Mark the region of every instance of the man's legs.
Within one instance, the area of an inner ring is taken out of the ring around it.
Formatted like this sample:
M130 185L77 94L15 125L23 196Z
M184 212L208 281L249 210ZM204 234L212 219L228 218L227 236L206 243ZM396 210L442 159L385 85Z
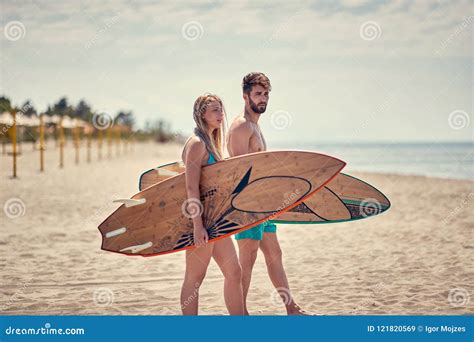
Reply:
M242 285L244 308L244 314L249 315L247 308L246 302L251 280L252 272L257 256L260 241L249 238L244 238L246 239L237 240L239 248L239 259L242 269Z
M260 248L264 254L268 273L273 284L279 293L286 307L287 313L289 315L302 315L306 314L294 301L292 297L282 259L282 252L277 237L276 233L264 232L262 241L260 243Z

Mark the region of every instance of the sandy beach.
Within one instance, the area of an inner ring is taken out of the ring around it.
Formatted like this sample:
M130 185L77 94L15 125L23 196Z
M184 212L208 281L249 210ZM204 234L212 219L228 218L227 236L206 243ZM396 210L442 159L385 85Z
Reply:
M59 153L51 142L46 152L45 173L39 173L39 151L32 151L31 144L25 144L18 162L18 179L11 179L11 156L0 154L0 203L4 208L0 214L0 315L167 315L180 314L179 294L184 272L184 252L149 258L122 256L100 250L101 238L97 227L118 205L111 200L130 197L137 192L138 177L144 171L154 166L179 159L181 146L176 144L161 145L150 143L135 144L133 152L123 153L98 161L96 149L91 163L85 162L85 150L82 146L80 165L75 165L72 144L68 144L64 169L58 169ZM283 250L286 269L295 300L306 310L323 315L418 315L445 315L474 314L474 269L473 265L474 181L367 173L352 173L378 188L391 200L392 208L382 215L357 222L319 225L278 225L278 236ZM252 315L284 315L284 307L277 299L266 271L263 255L259 253L247 303ZM216 264L212 261L200 293L200 314L227 315L223 297L223 278Z

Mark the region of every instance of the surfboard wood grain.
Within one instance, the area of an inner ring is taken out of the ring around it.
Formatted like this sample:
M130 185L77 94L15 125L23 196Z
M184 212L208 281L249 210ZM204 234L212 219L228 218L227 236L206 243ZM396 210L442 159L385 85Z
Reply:
M98 226L102 236L102 249L123 254L148 256L168 253L194 247L192 215L198 213L202 214L204 224L209 234L210 242L226 237L249 228L296 206L323 186L339 173L345 165L343 161L326 155L303 151L274 151L261 152L230 158L202 168L200 185L201 201L187 199L184 173L179 173L146 188L133 196L131 202L122 205Z
M279 215L273 222L286 224L311 223L327 223L342 222L364 218L377 215L389 209L391 203L386 196L373 186L361 180L349 175L340 172L333 180L303 202L295 207ZM184 162L180 161L163 165L149 170L143 173L139 180L139 189L144 189L172 176L181 173L185 171L185 167Z

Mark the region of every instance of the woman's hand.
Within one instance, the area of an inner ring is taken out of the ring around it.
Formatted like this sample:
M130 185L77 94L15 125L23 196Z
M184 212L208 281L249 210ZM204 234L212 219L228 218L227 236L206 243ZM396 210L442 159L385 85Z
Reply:
M195 227L194 230L194 243L196 247L199 247L207 243L209 238L208 235L207 230L202 226L200 227Z

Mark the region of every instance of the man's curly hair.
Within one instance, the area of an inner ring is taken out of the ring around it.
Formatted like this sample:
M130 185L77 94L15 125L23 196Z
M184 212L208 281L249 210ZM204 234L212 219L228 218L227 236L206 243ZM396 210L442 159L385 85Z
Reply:
M243 93L250 94L251 90L254 85L260 85L269 91L271 91L271 85L270 81L267 76L263 73L259 72L251 72L244 77L242 83L242 87Z

